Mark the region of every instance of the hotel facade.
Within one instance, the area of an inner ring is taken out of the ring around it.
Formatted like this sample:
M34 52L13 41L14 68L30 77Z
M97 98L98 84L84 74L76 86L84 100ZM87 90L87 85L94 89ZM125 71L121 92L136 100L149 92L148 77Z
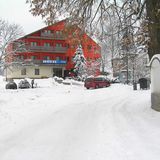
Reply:
M16 51L10 60L7 61L11 64L16 64L12 62L20 62L21 65L10 65L10 68L6 68L5 74L7 78L46 78L55 76L62 77L68 77L73 70L74 66L72 59L79 44L81 44L83 49L84 55L87 61L95 61L101 57L101 49L99 45L91 38L87 34L83 32L77 27L70 26L66 26L66 21L64 20L49 26L48 26L25 36L17 40L25 45L19 48L14 44L10 45L10 50L14 50L16 47Z

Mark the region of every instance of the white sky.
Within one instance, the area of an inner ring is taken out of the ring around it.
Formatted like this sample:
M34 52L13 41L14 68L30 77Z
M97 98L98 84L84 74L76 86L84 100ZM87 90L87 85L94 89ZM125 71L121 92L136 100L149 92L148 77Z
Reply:
M0 0L0 18L1 18L8 21L10 23L15 23L21 25L25 33L26 34L30 33L39 29L45 26L45 25L42 20L41 17L33 17L29 11L29 4L26 4L25 1L27 0Z

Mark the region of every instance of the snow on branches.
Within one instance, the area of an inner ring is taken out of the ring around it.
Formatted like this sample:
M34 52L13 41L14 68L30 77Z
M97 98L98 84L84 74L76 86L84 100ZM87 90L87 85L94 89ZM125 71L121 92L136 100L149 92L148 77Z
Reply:
M7 66L11 64L8 62L12 62L13 56L16 52L18 48L22 45L22 42L16 41L15 40L19 38L19 37L23 35L23 33L22 29L19 25L15 24L11 24L4 20L0 19L0 67L4 67L2 68L9 67ZM17 46L20 46L15 48L15 46L19 45Z

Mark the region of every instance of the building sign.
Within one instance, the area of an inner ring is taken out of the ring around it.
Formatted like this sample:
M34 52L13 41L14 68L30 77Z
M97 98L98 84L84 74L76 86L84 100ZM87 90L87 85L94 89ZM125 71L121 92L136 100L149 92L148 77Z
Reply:
M46 64L66 64L68 62L65 60L43 60L43 62L41 63Z

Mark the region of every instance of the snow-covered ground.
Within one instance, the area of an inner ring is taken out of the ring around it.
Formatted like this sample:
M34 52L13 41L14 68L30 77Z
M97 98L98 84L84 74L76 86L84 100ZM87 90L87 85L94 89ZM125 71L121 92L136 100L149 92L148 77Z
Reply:
M140 90L134 91L132 86L114 84L107 88L92 90L87 90L81 85L66 85L54 83L52 79L35 80L37 81L39 87L34 89L5 90L5 82L0 77L0 160L160 160L160 113L155 111L150 108L150 90Z

